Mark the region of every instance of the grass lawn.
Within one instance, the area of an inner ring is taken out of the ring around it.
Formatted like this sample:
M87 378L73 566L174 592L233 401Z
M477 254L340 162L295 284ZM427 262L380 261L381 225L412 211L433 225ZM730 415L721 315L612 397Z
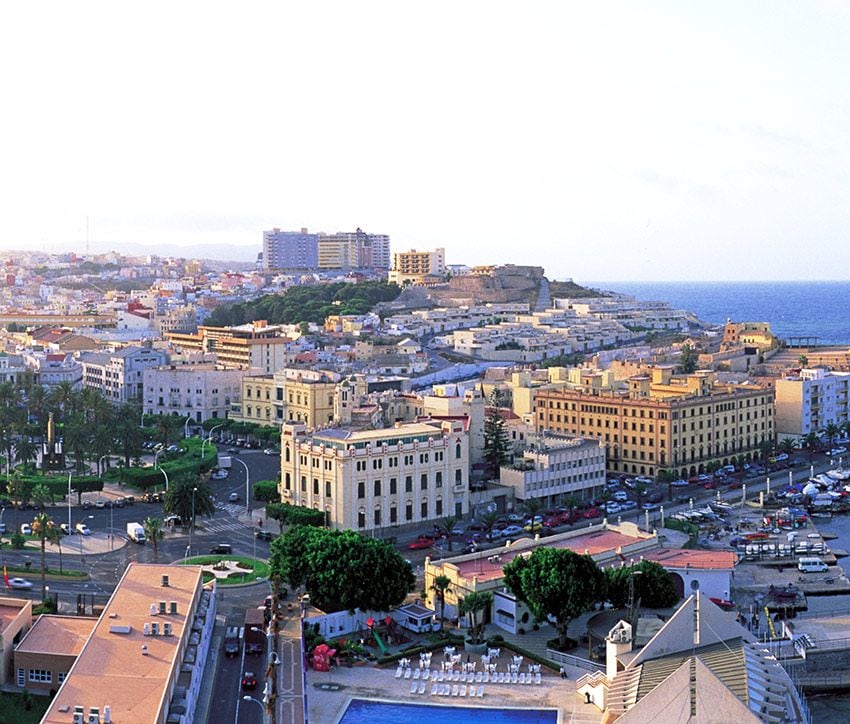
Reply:
M38 696L13 693L0 692L0 722L14 722L18 724L38 724L49 706L51 700L46 696Z
M186 565L197 565L208 566L223 561L229 561L237 563L241 572L233 572L226 578L218 577L218 585L228 585L252 582L258 579L268 579L270 572L270 566L264 561L245 556L223 555L206 555L190 558L180 563ZM212 580L212 574L204 572L203 577L205 582ZM255 572L251 570L253 566L257 567Z
M63 569L62 573L57 569L48 568L44 571L46 575L50 576L70 578L85 579L89 579L89 574L75 569ZM24 567L7 565L7 570L8 574L21 574L33 576L40 576L40 567L34 566L29 569Z

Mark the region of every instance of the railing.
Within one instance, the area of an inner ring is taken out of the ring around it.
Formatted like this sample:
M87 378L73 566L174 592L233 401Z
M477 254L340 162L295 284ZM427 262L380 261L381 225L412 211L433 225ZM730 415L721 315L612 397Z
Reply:
M546 648L546 658L556 663L568 665L589 672L605 672L605 666L599 663L595 662L576 656Z
M607 686L608 682L606 674L601 671L595 671L583 675L576 681L576 691L580 690L585 685L595 686L601 683L602 684Z

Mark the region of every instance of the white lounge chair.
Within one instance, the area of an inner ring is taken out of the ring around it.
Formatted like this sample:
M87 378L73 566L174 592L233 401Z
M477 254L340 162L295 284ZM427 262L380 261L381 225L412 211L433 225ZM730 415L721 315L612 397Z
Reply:
M440 692L442 696L447 696L450 694L451 686L450 684L443 684Z
M521 684L525 684L525 681L526 677L525 673L520 673L518 677L518 683Z
M531 674L530 672L526 674L526 680L525 682L527 685L532 683L532 672Z
M418 689L418 694L420 695L424 695L426 690L426 684L424 681L420 681Z
M411 681L410 692L411 694L415 694L417 691L418 687L418 683L414 681L412 683Z
M475 697L476 686L470 685L469 688L468 693L468 697L471 698Z
M536 672L535 677L534 683L538 685L541 684L542 680L542 676L540 672Z
M452 697L457 697L458 695L459 687L457 684L453 684L455 685L452 685L451 694Z
M406 679L410 679L411 677L411 670L410 668L406 668L404 672L404 678Z
M420 678L421 674L421 670L419 669L415 669L413 674L413 678L414 680L418 680Z
M455 672L454 670L453 681L458 682L460 679L460 671L456 670Z
M483 682L488 682L489 684L490 678L490 672L486 670L483 674Z
M439 688L439 684L435 683L431 685L430 695L433 696L437 695Z
M480 672L476 672L475 677L475 681L479 683L483 681L483 672L478 671Z
M401 678L404 672L404 668L401 666L399 666L396 671L395 678Z
M466 697L467 695L467 688L466 684L461 684L459 688L459 696L462 697Z
M511 676L511 683L512 683L516 684L518 681L518 676L517 672L513 672Z
M479 685L477 691L477 697L479 698L483 698L484 694L484 687L483 685Z
M440 682L444 682L445 680L445 671L441 669L438 673L438 681Z

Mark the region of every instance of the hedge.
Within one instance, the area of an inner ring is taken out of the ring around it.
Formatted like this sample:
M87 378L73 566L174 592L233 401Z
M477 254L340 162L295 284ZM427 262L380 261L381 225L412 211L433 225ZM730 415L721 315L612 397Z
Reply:
M38 485L44 485L54 497L63 498L68 494L68 475L55 476L25 475L20 477L24 495L20 496L27 499L31 497L34 488ZM96 476L71 476L71 489L73 493L79 493L99 491L103 490L103 481Z

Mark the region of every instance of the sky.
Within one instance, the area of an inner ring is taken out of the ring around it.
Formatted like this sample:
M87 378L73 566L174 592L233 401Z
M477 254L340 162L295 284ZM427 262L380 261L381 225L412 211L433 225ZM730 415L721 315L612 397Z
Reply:
M186 2L68 2L6 3L0 13L0 248L85 252L87 235L90 251L141 251L248 260L260 252L263 228L389 233L394 251L445 247L448 264L512 263L542 265L550 278L584 280L850 279L850 133L850 5L843 1L609 2L465 0L461 2Z

